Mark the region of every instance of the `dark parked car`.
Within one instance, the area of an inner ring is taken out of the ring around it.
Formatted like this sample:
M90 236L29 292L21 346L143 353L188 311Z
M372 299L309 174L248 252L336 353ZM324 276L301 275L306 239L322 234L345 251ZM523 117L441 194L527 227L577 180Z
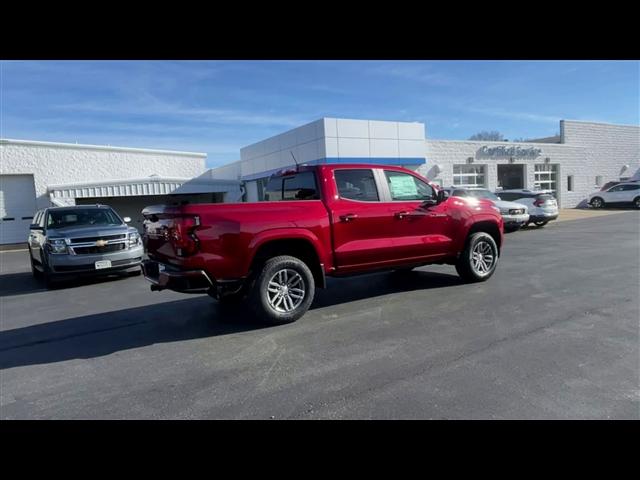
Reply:
M91 275L101 275L124 271L139 274L143 251L142 241L136 229L127 225L128 217L122 219L111 207L103 205L89 206L53 207L36 212L33 223L30 227L28 245L32 271L35 277L43 279L48 287L55 280L64 276Z

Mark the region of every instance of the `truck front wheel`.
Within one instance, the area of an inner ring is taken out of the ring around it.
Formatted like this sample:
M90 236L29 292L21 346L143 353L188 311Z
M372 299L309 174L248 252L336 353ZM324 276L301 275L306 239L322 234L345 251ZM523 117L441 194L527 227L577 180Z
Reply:
M467 242L465 249L460 255L456 263L456 270L462 279L468 282L476 282L485 281L493 275L498 261L498 249L492 236L485 232L477 232L472 235Z
M283 255L272 258L265 262L252 287L249 297L250 305L260 320L270 324L282 324L294 322L302 316L309 308L314 298L315 292L315 284L312 272L304 262L295 257Z

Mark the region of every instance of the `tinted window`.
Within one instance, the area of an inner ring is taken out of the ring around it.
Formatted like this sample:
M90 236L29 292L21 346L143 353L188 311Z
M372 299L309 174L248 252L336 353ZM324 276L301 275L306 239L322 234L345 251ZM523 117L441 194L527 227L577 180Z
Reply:
M623 191L624 187L623 185L619 185L610 189L609 192L616 192Z
M280 177L275 177L269 180L264 193L264 200L269 201L294 200L316 200L320 198L318 192L315 179L315 174L311 170L293 175Z
M55 210L49 211L47 222L47 228L63 228L75 226L108 225L120 225L123 223L116 214L109 208L73 208L75 209Z
M387 179L392 200L397 201L424 200L433 198L434 192L433 188L426 183L420 180L412 175L400 172L390 171L384 171Z
M339 195L343 198L362 201L378 201L379 197L372 169L361 169L345 170L341 169L333 171Z
M640 184L636 185L625 185L623 186L623 190L626 191L636 190L640 189Z

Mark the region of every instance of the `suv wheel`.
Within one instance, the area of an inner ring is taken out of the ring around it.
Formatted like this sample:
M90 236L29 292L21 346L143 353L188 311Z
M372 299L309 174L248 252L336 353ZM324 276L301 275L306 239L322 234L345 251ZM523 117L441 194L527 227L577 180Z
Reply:
M538 227L540 228L545 226L548 222L549 221L535 221L534 224Z
M300 318L309 309L315 294L315 284L313 276L308 266L298 258L290 256L279 256L267 260L255 281L249 296L250 305L258 317L264 322L275 325L293 322Z
M44 284L47 289L51 289L55 287L55 281L56 277L50 270L50 268L47 263L45 254L41 249L42 268L42 272L40 273L40 277Z
M604 205L604 201L602 198L598 197L594 197L591 201L590 204L593 208L598 209L603 207Z
M35 264L32 253L30 247L29 250L30 262L32 274L34 278L39 279L42 277L42 271L38 270Z
M634 199L633 204L636 209L640 209L640 196Z
M492 236L485 232L477 232L470 237L464 250L460 255L455 266L457 272L464 281L471 282L476 282L485 281L493 275L498 261L498 248Z

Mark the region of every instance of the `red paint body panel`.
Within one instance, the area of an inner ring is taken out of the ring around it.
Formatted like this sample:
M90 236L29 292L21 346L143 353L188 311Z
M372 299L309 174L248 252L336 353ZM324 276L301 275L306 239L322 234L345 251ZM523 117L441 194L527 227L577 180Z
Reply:
M502 218L487 201L452 197L439 204L426 207L419 201L366 202L339 198L333 171L340 169L382 169L408 173L425 182L427 181L415 172L400 167L356 164L301 166L300 170L315 170L322 200L315 200L214 204L196 204L177 207L158 206L145 209L145 228L144 241L150 258L188 270L203 269L215 280L243 279L248 275L252 261L260 247L272 241L297 239L305 241L314 248L327 275L358 273L387 266L445 261L455 257L463 248L470 228L478 221L493 222L500 230L500 245L503 239L503 227ZM197 217L199 224L193 232L198 244L196 253L188 256L180 256L168 237L173 224L179 216ZM351 214L348 221L340 218Z

